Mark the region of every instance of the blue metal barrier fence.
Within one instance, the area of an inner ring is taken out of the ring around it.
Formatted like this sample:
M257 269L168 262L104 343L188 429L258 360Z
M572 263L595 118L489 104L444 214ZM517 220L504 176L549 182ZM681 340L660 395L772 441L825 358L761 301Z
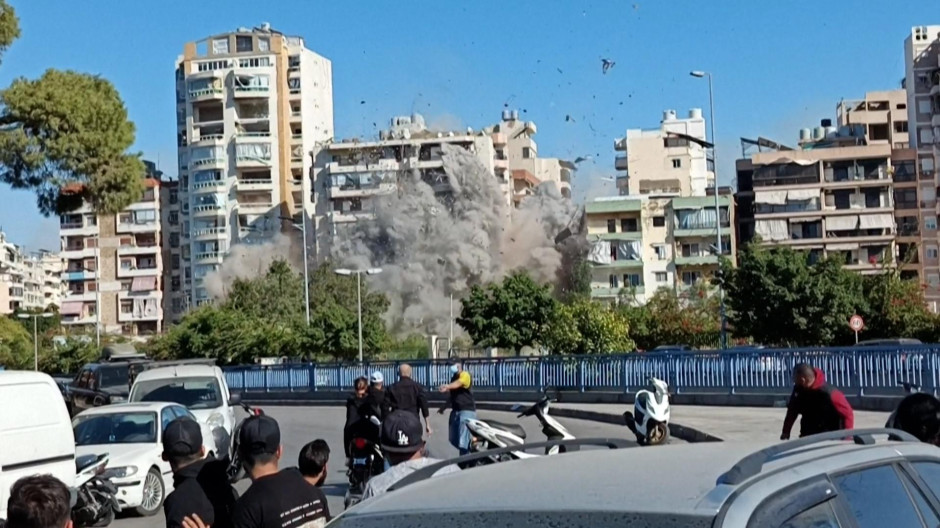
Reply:
M902 381L920 385L925 392L937 393L940 380L940 344L895 347L771 349L748 351L703 351L667 354L629 354L586 356L560 356L471 359L462 360L464 367L472 375L475 391L536 391L553 390L576 391L633 392L645 386L650 375L665 380L675 393L786 393L792 388L791 371L796 364L805 362L823 370L829 383L850 395L882 395L899 394ZM224 369L231 390L249 392L288 392L351 391L355 378L379 371L389 383L396 379L398 366L403 361L356 364L330 364L310 363L267 366L237 366ZM407 362L412 366L414 379L429 389L450 382L449 361L416 360Z

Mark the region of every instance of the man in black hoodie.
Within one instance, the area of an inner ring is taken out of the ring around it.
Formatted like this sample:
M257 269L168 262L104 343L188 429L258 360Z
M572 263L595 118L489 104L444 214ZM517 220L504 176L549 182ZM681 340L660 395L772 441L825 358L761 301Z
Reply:
M206 459L200 425L189 418L178 418L168 424L163 434L163 458L170 464L173 471L174 491L165 499L164 508L167 528L181 528L185 517L196 515L207 525L213 528L232 528L231 513L238 495L229 482L226 471L228 466L227 460Z
M428 405L424 387L412 379L412 367L406 363L399 366L399 381L387 388L386 403L389 411L400 410L410 412L418 416L423 415L425 422L425 430L429 436L432 432L430 424Z

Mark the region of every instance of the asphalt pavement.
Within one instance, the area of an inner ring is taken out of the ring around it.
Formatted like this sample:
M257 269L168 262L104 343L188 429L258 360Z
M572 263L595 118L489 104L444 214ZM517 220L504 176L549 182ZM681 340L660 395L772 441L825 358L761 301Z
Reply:
M325 439L332 450L328 469L328 477L323 489L328 498L331 514L336 515L343 511L343 500L347 487L342 444L342 433L345 417L345 407L336 407L262 406L265 413L277 419L280 425L284 454L280 467L296 466L298 453L303 445L318 438ZM611 437L633 440L629 430L624 426L567 418L557 418L576 438L590 438ZM438 415L433 409L431 422L433 433L428 441L428 451L431 456L444 459L457 456L457 450L449 444L447 436L447 415ZM479 411L481 419L490 419L508 423L518 423L524 427L529 442L540 442L546 440L536 417L517 419L514 413L490 411ZM120 514L111 526L115 528L161 528L166 526L162 512L152 517L143 518L128 514ZM247 489L249 482L245 480L235 487L241 492Z

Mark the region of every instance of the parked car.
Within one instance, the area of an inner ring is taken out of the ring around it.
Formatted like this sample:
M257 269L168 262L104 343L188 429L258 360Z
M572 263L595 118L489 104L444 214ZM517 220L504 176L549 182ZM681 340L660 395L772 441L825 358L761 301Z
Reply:
M180 364L172 366L153 368L143 371L136 377L129 395L129 402L174 402L185 407L202 423L208 427L221 456L227 455L235 419L234 409L241 403L240 394L232 394L229 389L223 372L218 366L203 364Z
M429 478L443 466L430 465L405 478L390 492L367 500L337 517L330 526L337 528L397 528L427 526L510 528L520 526L564 526L569 528L676 527L700 528L731 527L789 528L804 527L936 527L940 520L940 449L897 431L903 441L886 441L886 430L836 431L776 444L719 442L666 445L651 449L584 450L548 457L538 457L481 466ZM846 434L854 434L854 442L840 440Z
M673 353L692 352L693 350L690 346L686 345L678 344L680 345L662 345L658 346L653 349L648 351L647 354L668 354Z
M9 490L15 481L25 476L40 474L51 474L69 486L73 485L76 478L75 443L68 413L62 399L59 387L48 374L29 371L1 371L0 376L0 476L0 519L5 519Z
M126 401L129 393L132 367L141 368L148 360L141 360L119 361L104 361L86 364L69 384L64 387L66 402L71 416L91 408L114 403L120 403Z
M162 432L172 420L182 417L197 420L185 407L173 403L158 402L154 403L126 403L99 407L82 412L72 420L77 456L107 452L110 456L104 475L111 480L118 489L117 500L123 509L134 509L139 515L150 516L160 511L164 498L172 491L173 483L170 465L162 459ZM203 426L203 442L208 456L214 456L218 451L207 427Z

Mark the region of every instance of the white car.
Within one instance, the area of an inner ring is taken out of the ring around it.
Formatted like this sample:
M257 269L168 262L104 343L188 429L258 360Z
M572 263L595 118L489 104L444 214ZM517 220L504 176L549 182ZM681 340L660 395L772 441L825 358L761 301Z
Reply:
M234 406L240 404L240 396L230 394L223 371L216 365L178 365L150 369L138 374L129 393L129 402L149 402L154 401L173 402L187 407L198 420L209 428L212 437L219 449L219 458L228 455L232 431L235 424Z
M171 421L181 417L196 418L184 407L174 403L156 402L152 403L128 403L103 406L90 409L79 414L71 421L76 445L75 452L76 456L108 453L110 458L104 475L118 488L117 499L123 509L134 508L139 515L152 516L160 510L164 499L174 488L170 465L162 459L162 432ZM209 430L203 425L203 442L207 455L218 453Z

